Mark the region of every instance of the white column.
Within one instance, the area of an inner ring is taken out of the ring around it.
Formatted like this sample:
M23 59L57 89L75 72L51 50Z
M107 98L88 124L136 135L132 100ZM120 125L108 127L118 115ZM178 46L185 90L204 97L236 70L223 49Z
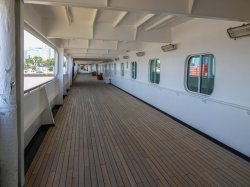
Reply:
M15 86L16 76L16 71L15 73L16 65L16 57L15 50L16 52L15 39L15 0L1 0L0 3L0 63L0 170L0 186L8 186L12 187L18 186L18 141L17 118L16 88Z
M16 6L15 4L16 10L15 14L16 32L16 79L17 101L17 118L18 142L19 148L18 153L19 151L18 158L18 186L24 186L24 133L24 116L23 112L24 90L24 41L24 21L23 14L24 4L22 0L16 0Z
M78 68L79 68L78 64L75 64L75 70L74 68L75 73L75 77L74 77L75 79L78 73Z
M69 55L68 59L67 74L69 82L70 87L72 84L72 69L73 63L71 55L70 57Z
M62 105L63 103L63 99L64 87L63 66L64 54L64 50L63 48L59 48L58 51L58 72L57 77L59 81L59 95L57 99L57 103L58 105Z
M72 70L73 68L73 62L74 64L73 59L71 56L71 60L70 63L71 61L70 72L70 81L72 86L73 82L73 78L72 76L73 74Z

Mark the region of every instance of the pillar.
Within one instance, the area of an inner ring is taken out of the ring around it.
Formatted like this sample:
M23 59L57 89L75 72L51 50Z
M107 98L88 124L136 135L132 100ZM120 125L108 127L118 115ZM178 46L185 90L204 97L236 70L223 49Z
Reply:
M15 33L15 0L1 0L0 3L0 63L0 186L4 187L7 186L14 187L18 186L18 140L17 117L17 112L16 83L16 56Z
M75 79L78 73L79 68L78 64L75 64L75 70L74 68L75 74L74 72L75 75Z
M70 87L72 84L72 67L73 63L72 65L73 61L72 63L72 58L70 55L67 59L68 62L66 63L68 64L67 67L67 74L69 82Z
M57 77L59 81L59 94L57 98L57 104L59 105L63 105L63 101L64 85L64 72L63 68L64 54L64 50L63 48L59 48L58 51L58 72Z
M18 186L24 186L24 133L24 116L23 112L24 90L24 41L24 21L23 14L24 4L22 0L16 0L15 8L15 12L16 40L16 86L17 108L17 120L18 142Z
M98 70L99 72L98 65L99 64L96 64L96 75L100 74L99 73Z

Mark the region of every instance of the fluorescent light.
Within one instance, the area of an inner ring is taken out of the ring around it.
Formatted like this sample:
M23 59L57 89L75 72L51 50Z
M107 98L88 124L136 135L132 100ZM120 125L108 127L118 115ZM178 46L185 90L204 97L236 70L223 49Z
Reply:
M250 24L244 24L241 26L236 27L232 28L229 28L227 31L229 35L229 37L234 39L242 37L249 36L250 34Z
M145 52L138 52L136 53L137 57L140 57L145 56Z
M161 48L163 52L171 51L177 49L177 45L175 44L170 44L166 45L161 47Z

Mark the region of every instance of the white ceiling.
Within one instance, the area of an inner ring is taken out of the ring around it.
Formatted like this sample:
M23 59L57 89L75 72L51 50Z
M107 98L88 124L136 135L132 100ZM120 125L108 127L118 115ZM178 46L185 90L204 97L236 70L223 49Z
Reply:
M31 11L31 8L35 10L35 14L39 16L42 24L41 29L44 35L51 39L56 39L61 47L65 49L65 53L75 58L83 58L87 57L96 58L114 58L120 55L126 54L127 51L139 51L143 50L143 46L150 42L157 43L171 43L171 28L189 20L193 17L201 17L249 21L250 19L250 13L246 6L250 7L250 1L242 0L233 1L223 0L209 0L209 4L207 0L52 0L24 0L25 3L34 4L32 5L27 5L26 11ZM31 22L35 19L28 18L33 15L26 13L26 22ZM225 7L225 2L228 5ZM218 8L223 7L223 9Z

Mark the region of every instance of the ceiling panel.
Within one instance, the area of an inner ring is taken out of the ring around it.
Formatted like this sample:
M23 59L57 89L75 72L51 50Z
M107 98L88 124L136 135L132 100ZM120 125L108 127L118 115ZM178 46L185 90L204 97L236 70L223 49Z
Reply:
M66 19L65 14L65 10L64 6L56 6L40 5L33 5L34 9L39 13L42 18L47 19L52 19L56 21L57 20L64 20Z
M113 41L97 40L92 40L91 39L89 48L92 49L116 49L117 47L117 41Z
M72 10L73 15L73 19L77 21L89 22L91 20L93 13L94 9L84 8L79 8L73 7Z
M104 23L106 23L113 24L113 23L116 19L120 12L121 11L107 10L99 10L99 15L97 19L97 22Z
M126 17L122 20L120 24L123 25L134 25L141 19L147 15L146 13L128 13Z

